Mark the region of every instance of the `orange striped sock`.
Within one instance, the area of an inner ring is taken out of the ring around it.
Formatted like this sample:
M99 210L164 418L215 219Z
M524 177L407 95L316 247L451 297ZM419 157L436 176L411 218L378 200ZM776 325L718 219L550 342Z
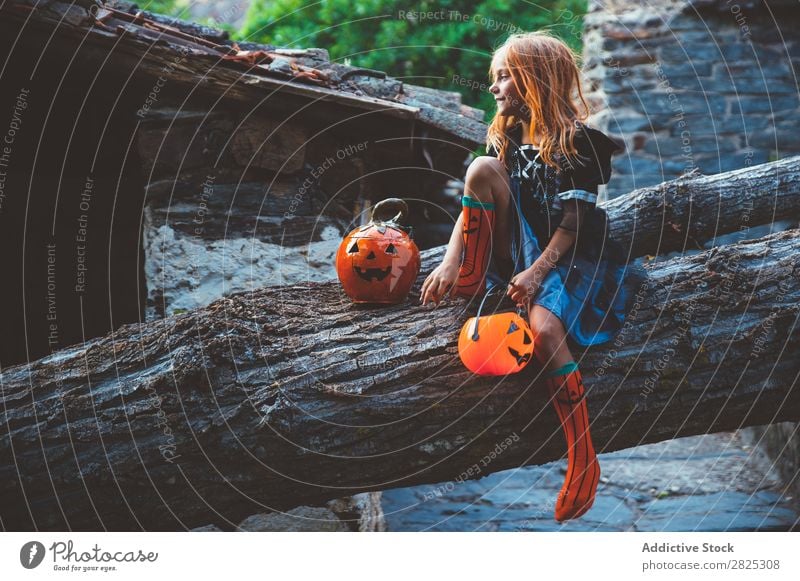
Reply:
M568 449L568 468L564 483L557 499L555 510L555 520L560 521L581 517L592 506L600 476L600 469L590 435L587 405L585 401L585 392L581 374L576 363L572 361L546 376L546 381L551 398L562 426Z
M485 277L491 246L495 212L493 203L479 201L467 196L462 196L464 258L459 273L455 295L466 297L470 297L483 292L485 288Z

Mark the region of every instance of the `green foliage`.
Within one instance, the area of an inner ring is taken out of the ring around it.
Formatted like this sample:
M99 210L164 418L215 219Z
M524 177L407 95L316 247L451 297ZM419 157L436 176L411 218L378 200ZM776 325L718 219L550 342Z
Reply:
M587 0L494 1L442 0L408 3L386 0L254 0L242 28L234 38L294 48L317 47L328 49L331 60L384 71L409 83L447 90L456 90L462 93L464 103L484 109L487 121L494 112L495 103L488 89L490 83L488 73L492 51L500 45L510 33L548 28L580 53L582 45L581 33Z
M237 29L232 25L226 22L222 22L210 17L201 17L193 16L190 10L193 0L143 0L137 5L142 9L151 12L192 22L227 31L232 38L237 33Z
M189 15L186 9L188 5L185 1L179 0L142 0L136 3L140 9L168 16L178 17L183 19L187 19Z
M194 0L142 0L138 5L141 9L167 16L174 17L182 20L189 21L219 29L226 30L231 35L237 32L235 27L227 23L218 21L213 18L208 17L202 18L192 15L190 8Z

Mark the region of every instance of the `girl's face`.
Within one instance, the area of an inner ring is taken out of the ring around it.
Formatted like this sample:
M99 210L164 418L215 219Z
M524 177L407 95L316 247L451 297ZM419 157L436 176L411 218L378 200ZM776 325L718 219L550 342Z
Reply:
M524 112L528 109L518 92L515 86L510 73L506 66L504 51L501 50L496 53L493 59L491 68L493 80L493 84L489 87L489 91L494 95L497 106L497 114L504 116L513 115L517 117L525 117Z

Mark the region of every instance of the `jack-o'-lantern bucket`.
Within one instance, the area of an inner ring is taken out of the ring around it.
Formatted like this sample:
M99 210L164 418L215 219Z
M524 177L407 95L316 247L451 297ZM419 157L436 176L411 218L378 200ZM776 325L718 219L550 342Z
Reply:
M345 236L337 251L336 262L337 274L346 294L356 303L396 304L404 300L417 278L420 268L419 251L411 236L411 228L402 226L400 222L408 213L407 203L397 198L389 198L380 202L373 207L370 223L353 230Z
M459 337L458 348L461 361L471 371L479 375L499 376L517 373L525 367L533 356L533 334L525 317L519 312L506 312L481 316L481 310L486 299L494 289L490 289L483 298L475 317L469 318L463 326Z

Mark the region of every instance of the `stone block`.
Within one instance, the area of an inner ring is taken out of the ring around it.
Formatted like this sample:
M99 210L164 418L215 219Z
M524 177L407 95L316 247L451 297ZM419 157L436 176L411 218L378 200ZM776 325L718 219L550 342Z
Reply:
M791 81L793 75L788 62L775 61L768 63L744 62L735 63L729 62L722 62L714 65L714 77L724 79L747 79L760 80L764 79L768 82L775 80L779 80L783 82Z
M627 107L630 111L639 113L649 117L662 118L661 123L667 122L669 118L681 113L685 115L693 114L712 115L723 115L726 111L726 100L721 96L709 94L697 93L675 90L673 97L669 93L658 91L644 92L635 94L619 95L613 104L616 108Z
M800 151L800 132L796 129L783 129L777 130L773 129L772 131L757 132L748 136L748 144L754 148L772 149L778 151L781 157Z
M792 95L780 95L776 96L770 95L746 95L735 97L731 100L731 115L750 115L754 113L769 113L781 111L792 111L800 108L800 100L796 94Z
M613 164L613 170L621 174L643 175L650 174L661 174L663 170L663 161L654 157L632 156L625 158Z
M622 93L625 94L635 94L642 91L650 91L655 89L657 82L655 79L649 80L637 79L628 75L624 76L618 75L610 75L603 80L601 85L604 91L610 95Z
M668 20L667 25L668 29L676 34L681 34L685 31L693 31L701 33L707 33L709 28L714 28L708 24L707 19L699 17L692 11L678 13Z
M717 44L713 42L703 43L689 43L673 42L665 45L658 50L659 60L663 63L674 63L678 64L690 61L696 64L704 62L711 63L719 61L720 55Z
M764 150L753 149L753 150L722 155L718 156L697 154L696 158L697 164L703 173L709 175L731 171L754 165L762 164L767 162L769 155L768 151Z
M797 93L797 87L794 82L784 78L764 78L730 77L720 78L718 77L704 80L703 84L704 90L711 94L719 94L742 95L752 94L761 95L784 95Z
M177 111L172 112L160 111L149 116L142 121L137 136L137 149L142 161L144 179L152 180L164 177L173 177L184 171L202 167L211 167L217 164L234 125L232 118L224 114Z
M262 117L255 118L250 117L239 126L232 137L230 146L234 160L240 166L245 167L254 166L283 173L292 173L302 168L305 156L305 146L307 139L307 133L305 128L295 123L269 119Z
M653 119L640 114L628 115L626 114L617 116L611 117L609 121L609 131L613 133L624 135L634 132L643 131L647 132L659 129L661 128L654 126Z
M713 63L710 61L704 61L691 59L682 62L666 61L668 62L658 61L658 67L660 70L660 75L668 80L674 77L680 78L689 77L706 77L711 75ZM657 66L653 65L654 72Z
M638 45L634 45L623 50L619 50L612 53L602 59L602 64L608 67L616 67L616 66L628 68L651 64L657 60L655 53L650 51L641 49Z
M709 122L709 115L678 115L670 118L667 127L671 136L676 137L680 137L683 133L685 137L686 132L693 133L693 124L701 124L704 128Z
M653 136L646 144L643 150L647 153L667 158L684 153L683 148L689 147L693 153L726 153L733 152L739 149L739 139L735 136L724 137L720 136L695 136L690 133L684 137L676 136Z
M245 519L239 526L240 530L250 532L263 532L267 531L278 532L295 532L299 531L312 532L348 532L347 526L332 511L326 508L322 508L301 506L290 510L284 513L279 512L253 515Z

